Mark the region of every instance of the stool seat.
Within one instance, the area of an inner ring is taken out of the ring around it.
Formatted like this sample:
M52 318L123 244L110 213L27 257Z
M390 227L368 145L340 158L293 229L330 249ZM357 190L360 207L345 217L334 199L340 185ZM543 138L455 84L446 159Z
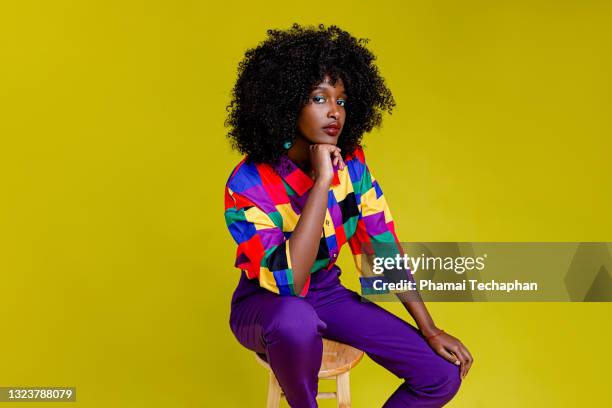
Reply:
M346 344L323 338L323 352L321 366L318 375L318 379L336 379L337 391L328 393L319 393L316 398L337 398L338 407L346 408L350 408L350 396L349 371L360 362L364 354L364 352ZM276 378L267 361L265 354L255 353L257 361L269 370L269 386L267 408L273 408L278 407L283 394Z

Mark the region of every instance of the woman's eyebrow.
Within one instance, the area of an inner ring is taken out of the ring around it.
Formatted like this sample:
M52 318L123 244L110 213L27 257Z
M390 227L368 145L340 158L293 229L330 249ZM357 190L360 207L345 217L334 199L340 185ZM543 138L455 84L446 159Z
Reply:
M327 86L326 87L320 86L316 86L312 91L314 92L316 90L324 90L332 88L333 87ZM346 97L347 97L347 93L343 91L344 92L340 93Z

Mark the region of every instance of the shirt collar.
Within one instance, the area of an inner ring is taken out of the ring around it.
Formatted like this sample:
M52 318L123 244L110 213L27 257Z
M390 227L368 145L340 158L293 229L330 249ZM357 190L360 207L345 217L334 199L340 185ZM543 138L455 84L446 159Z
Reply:
M313 186L314 182L308 174L307 174L300 168L288 157L287 153L283 153L277 162L272 166L275 171L297 194L301 196ZM331 186L335 186L339 184L338 169L338 165L333 165L334 174Z

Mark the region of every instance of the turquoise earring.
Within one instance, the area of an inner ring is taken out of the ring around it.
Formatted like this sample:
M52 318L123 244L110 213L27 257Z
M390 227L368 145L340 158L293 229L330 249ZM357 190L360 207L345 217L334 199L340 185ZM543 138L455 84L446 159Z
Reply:
M283 145L284 149L288 150L292 145L292 142L290 140L286 140L288 141L285 141Z

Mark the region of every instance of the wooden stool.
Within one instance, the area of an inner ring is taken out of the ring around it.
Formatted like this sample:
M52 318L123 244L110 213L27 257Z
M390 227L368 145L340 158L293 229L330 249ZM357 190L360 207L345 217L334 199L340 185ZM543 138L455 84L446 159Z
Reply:
M337 398L338 408L350 408L350 394L349 371L359 363L365 353L348 345L323 338L323 352L321 368L318 374L319 379L336 379L336 392L321 392L315 397L318 399ZM280 400L284 395L278 382L268 363L256 353L256 358L258 362L269 370L269 385L267 403L267 408L278 408L280 405Z

